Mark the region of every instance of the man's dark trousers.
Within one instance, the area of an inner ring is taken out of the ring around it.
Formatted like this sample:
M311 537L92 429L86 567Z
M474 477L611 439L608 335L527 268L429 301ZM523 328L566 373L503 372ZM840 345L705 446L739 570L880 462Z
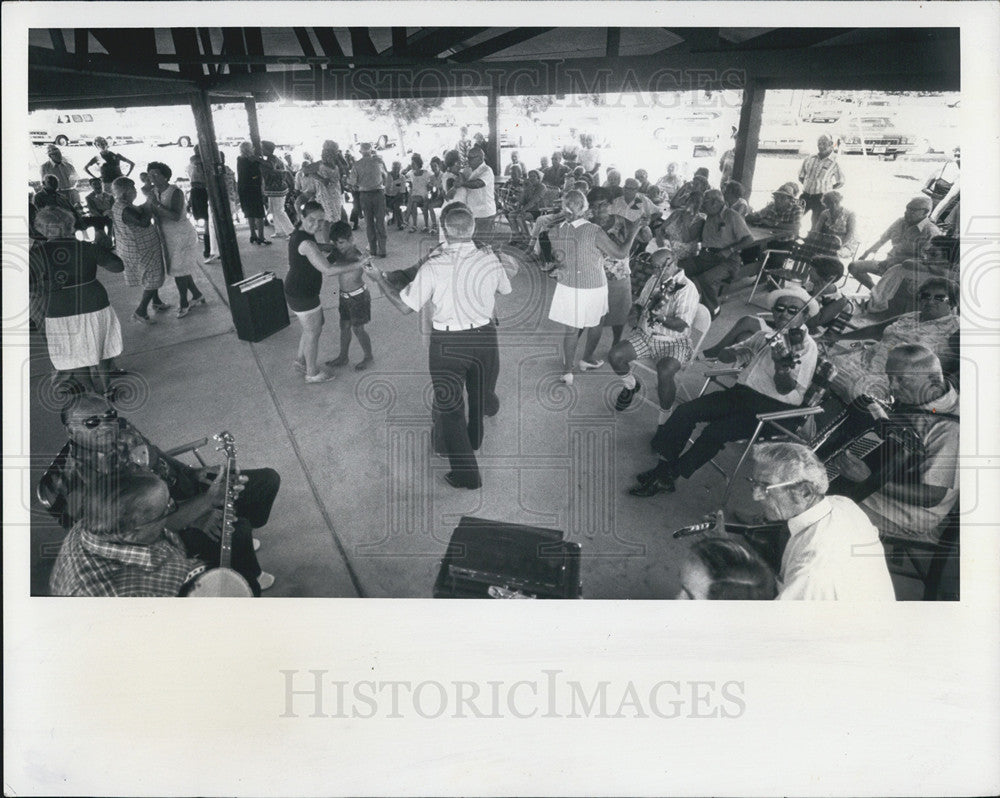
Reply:
M374 254L386 254L387 234L385 219L386 211L385 193L381 188L377 190L358 192L361 210L366 222L366 229L370 252Z
M720 452L728 442L750 437L757 425L756 414L790 409L790 405L759 393L743 385L737 385L729 389L709 393L679 405L665 423L659 427L652 441L653 448L665 462L673 464L675 474L688 478ZM681 454L696 426L703 422L709 422L685 453Z

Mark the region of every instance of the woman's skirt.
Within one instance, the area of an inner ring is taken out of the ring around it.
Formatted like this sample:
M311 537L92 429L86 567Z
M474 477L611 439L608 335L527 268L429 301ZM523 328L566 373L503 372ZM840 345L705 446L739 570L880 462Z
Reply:
M548 316L549 319L576 329L599 326L609 308L608 289L606 285L599 288L587 289L571 288L561 283L556 286Z
M61 371L97 366L103 360L120 355L123 349L121 329L118 318L110 306L97 311L70 316L45 318L45 330L49 356L55 368Z
M261 219L265 217L265 213L263 197L259 189L248 190L242 188L238 193L239 202L242 213L247 218Z

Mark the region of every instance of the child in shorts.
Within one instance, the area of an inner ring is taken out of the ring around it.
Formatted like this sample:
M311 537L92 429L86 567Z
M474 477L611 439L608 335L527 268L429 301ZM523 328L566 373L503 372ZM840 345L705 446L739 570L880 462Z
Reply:
M329 262L339 265L357 264L357 268L339 275L340 352L338 357L326 364L334 367L347 365L349 348L353 337L357 337L363 351L363 359L355 365L355 370L361 371L370 367L374 362L370 338L365 328L371 317L371 297L363 277L363 267L370 258L366 259L352 242L352 225L343 221L337 221L330 225L329 234L331 253L328 257Z

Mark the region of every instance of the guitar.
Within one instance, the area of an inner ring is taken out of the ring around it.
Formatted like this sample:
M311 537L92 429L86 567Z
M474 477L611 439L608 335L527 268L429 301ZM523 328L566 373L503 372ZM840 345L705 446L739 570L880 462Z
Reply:
M235 521L234 501L235 497L234 489L237 477L236 462L236 450L234 440L229 432L223 431L212 437L221 445L216 450L225 452L227 460L225 467L225 503L223 509L220 540L220 561L218 567L203 572L191 582L186 595L190 597L252 597L253 593L246 579L231 567L232 543Z

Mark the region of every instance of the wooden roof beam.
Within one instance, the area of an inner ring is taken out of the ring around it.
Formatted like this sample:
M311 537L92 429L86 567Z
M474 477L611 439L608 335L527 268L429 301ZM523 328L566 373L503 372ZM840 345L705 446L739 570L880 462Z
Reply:
M467 48L455 54L451 59L459 63L465 63L482 59L553 30L553 28L535 27L537 28L518 28Z
M854 28L779 28L730 46L734 49L785 49L809 47L850 32Z
M171 28L171 35L177 55L188 60L180 63L179 68L180 74L187 79L196 81L205 74L200 60L201 56L196 29L192 28Z
M316 57L316 52L309 35L307 27L294 27L293 30L305 57Z
M68 52L64 34L61 28L52 28L48 30L54 51L61 53L66 53Z
M227 56L243 56L247 55L243 29L236 27L221 28L223 36L223 54ZM241 74L248 74L249 70L245 64L235 63L228 63L228 70L230 75Z
M246 27L244 30L245 43L247 48L247 54L251 56L264 56L264 48L262 30L260 27ZM266 72L266 66L262 63L252 63L250 67L250 72Z
M606 52L606 58L617 58L620 54L620 48L621 28L616 27L607 29Z
M345 54L337 38L333 28L329 27L314 27L313 32L317 40L325 55L330 58L344 58Z
M353 56L373 56L377 55L377 51L371 39L367 28L357 27L351 27L349 30L351 39Z

